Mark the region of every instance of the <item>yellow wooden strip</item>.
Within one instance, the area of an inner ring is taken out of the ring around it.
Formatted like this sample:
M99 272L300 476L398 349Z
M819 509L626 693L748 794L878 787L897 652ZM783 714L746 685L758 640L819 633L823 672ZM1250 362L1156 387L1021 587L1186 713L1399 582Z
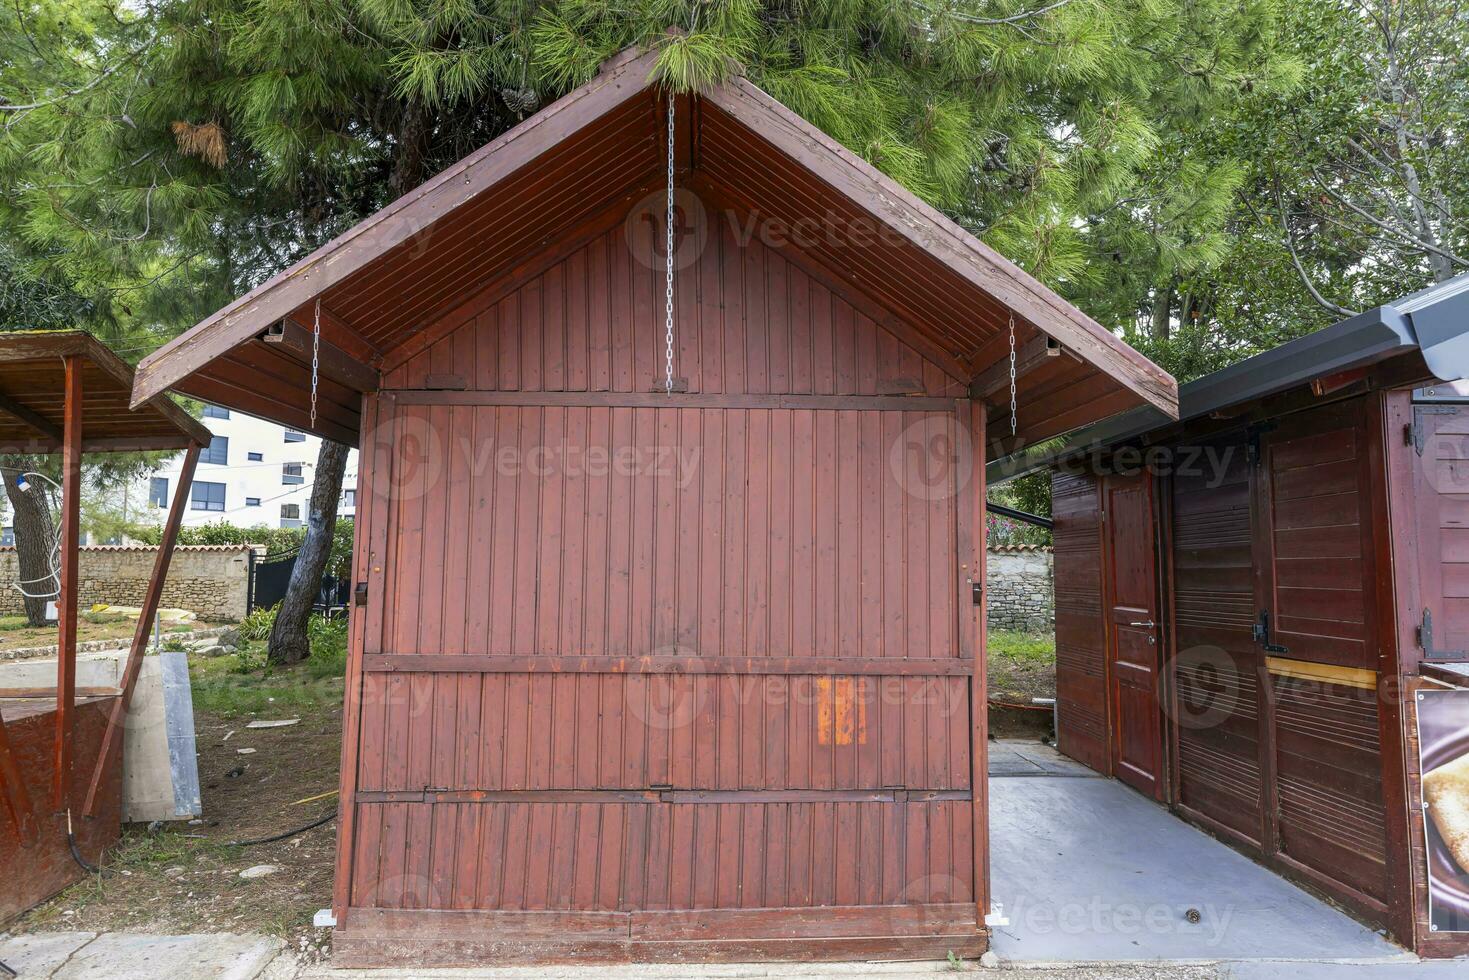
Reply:
M1353 668L1275 657L1266 657L1267 667L1271 673L1303 680L1347 686L1367 690L1376 689L1378 672L1361 668Z

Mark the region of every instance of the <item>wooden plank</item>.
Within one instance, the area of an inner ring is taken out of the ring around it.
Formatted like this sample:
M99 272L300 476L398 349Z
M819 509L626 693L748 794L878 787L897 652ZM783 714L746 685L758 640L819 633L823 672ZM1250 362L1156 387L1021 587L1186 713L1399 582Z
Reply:
M83 397L82 373L84 361L79 354L65 357L65 389L59 557L57 700L52 803L57 812L69 809L73 765L75 717L75 686L79 577L78 561L81 484Z
M551 673L654 674L859 675L892 676L970 676L974 670L973 661L965 658L843 657L706 657L697 655L632 657L559 655L377 653L364 656L363 670L370 673L468 672L522 674Z
M477 405L481 406L558 407L691 408L745 410L912 411L953 411L956 399L915 395L882 396L834 395L665 393L661 391L626 392L493 391L392 389L400 403L407 405Z
M27 700L50 700L56 698L57 690L53 685L44 687L0 687L0 699ZM79 686L74 688L75 696L79 698L98 697L119 697L122 693L122 688L113 686Z
M0 411L10 415L27 425L51 442L60 443L63 439L63 431L61 427L27 406L19 402L4 392L0 392Z
M266 343L289 353L296 360L309 365L315 357L321 376L360 392L376 391L380 387L381 377L379 371L366 364L328 340L322 339L315 344L311 329L288 317L271 326L261 338Z
M1320 683L1338 684L1364 690L1376 690L1379 674L1374 670L1338 666L1271 656L1266 656L1266 666L1272 674Z
M1043 334L1038 334L1022 343L1016 352L1014 370L1016 379L1048 363L1063 353L1059 343ZM1011 376L1011 366L1008 356L986 367L974 378L969 387L970 397L976 400L989 400L1002 393L1008 393Z
M988 790L988 734L986 589L987 527L985 473L985 408L978 401L970 405L967 420L960 409L957 432L969 434L968 450L972 472L967 485L959 488L956 535L962 580L958 582L959 657L972 659L973 667L969 685L969 751L971 764L972 826L964 829L971 835L973 884L977 921L983 923L990 910ZM974 602L970 595L976 583L980 585L979 602Z
M88 818L96 815L106 767L120 763L121 756L119 735L142 664L143 658L171 561L201 449L198 443L191 445L186 452L155 558L154 566L145 592L133 638L121 676L121 695L112 706L95 766L88 787L83 812ZM117 741L118 761L111 758Z

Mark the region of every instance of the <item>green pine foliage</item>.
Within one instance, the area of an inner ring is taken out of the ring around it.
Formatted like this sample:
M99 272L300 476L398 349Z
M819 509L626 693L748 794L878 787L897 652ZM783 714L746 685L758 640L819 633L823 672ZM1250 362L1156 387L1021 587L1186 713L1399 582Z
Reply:
M108 0L27 0L0 13L0 102L29 109L0 109L0 237L40 279L56 276L81 298L91 318L152 347L595 74L601 62L631 44L657 49L657 78L675 90L697 90L742 73L848 147L978 233L1028 270L1119 328L1129 323L1150 282L1207 268L1228 251L1227 215L1243 178L1238 160L1195 153L1192 140L1245 92L1289 92L1301 68L1275 44L1278 0L645 0L629 5L592 0L173 0L117 5Z

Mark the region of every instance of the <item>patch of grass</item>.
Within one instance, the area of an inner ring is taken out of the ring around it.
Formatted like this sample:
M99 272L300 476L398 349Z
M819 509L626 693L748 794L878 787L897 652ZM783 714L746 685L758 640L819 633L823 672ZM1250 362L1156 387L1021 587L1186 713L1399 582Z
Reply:
M0 617L0 631L5 631L20 630L29 628L28 622L25 616L21 615L6 615Z
M129 617L125 613L84 611L80 613L80 618L85 622L98 625L128 621Z
M249 643L236 654L213 658L191 658L190 670L195 710L231 717L276 712L283 708L305 712L340 704L343 694L343 683L339 677L315 677L304 666L277 668L265 665L263 644Z
M1053 634L1039 634L1008 630L990 630L987 635L987 653L991 661L1006 661L1031 664L1053 663L1055 659L1055 639Z
M230 717L262 713L287 708L304 712L341 704L347 656L347 624L345 619L328 620L314 615L308 625L311 653L304 663L290 667L277 667L266 662L267 646L264 640L246 640L237 653L217 658L192 658L190 667L195 709Z

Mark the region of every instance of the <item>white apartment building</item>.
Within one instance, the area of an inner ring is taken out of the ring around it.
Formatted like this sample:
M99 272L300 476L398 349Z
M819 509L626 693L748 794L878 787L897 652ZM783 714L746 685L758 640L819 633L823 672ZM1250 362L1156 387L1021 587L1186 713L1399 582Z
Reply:
M307 518L320 439L229 409L205 406L202 421L214 436L212 443L201 452L184 518L185 525L198 525L223 520L239 526L301 527ZM147 506L159 509L161 522L178 482L184 455L178 454L143 480ZM338 514L343 517L354 517L357 474L357 453L354 449L349 455Z

